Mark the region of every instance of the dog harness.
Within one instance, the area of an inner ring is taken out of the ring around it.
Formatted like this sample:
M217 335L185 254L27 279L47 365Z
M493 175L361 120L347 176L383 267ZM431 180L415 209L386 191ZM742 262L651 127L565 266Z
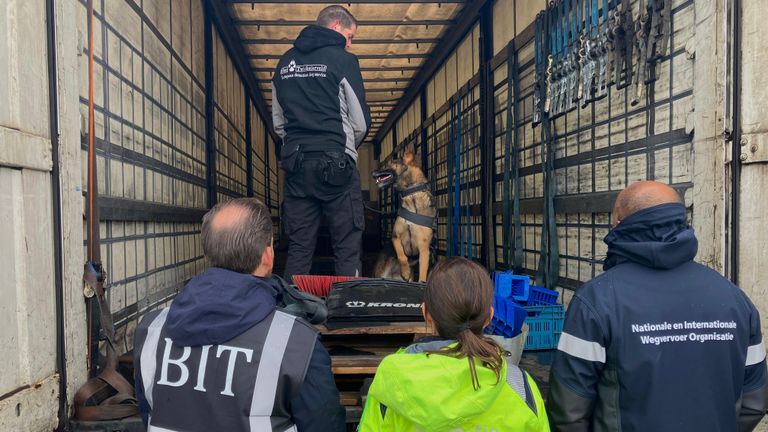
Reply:
M429 192L429 187L426 183L422 183L403 190L399 191L401 199L419 192Z
M407 221L424 227L433 228L437 216L429 216L416 213L409 210L401 206L398 211L397 215ZM422 183L403 190L399 191L401 200L406 197L421 192L430 192L429 187L426 183Z

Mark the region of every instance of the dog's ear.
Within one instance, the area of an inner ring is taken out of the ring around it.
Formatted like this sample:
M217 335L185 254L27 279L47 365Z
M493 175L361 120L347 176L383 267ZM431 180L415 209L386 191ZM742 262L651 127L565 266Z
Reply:
M408 150L406 150L404 155L403 156L403 162L407 165L409 165L413 163L413 152Z
M403 158L403 160L406 165L410 165L413 164L415 155L414 150L414 145L410 144L406 146L405 151Z

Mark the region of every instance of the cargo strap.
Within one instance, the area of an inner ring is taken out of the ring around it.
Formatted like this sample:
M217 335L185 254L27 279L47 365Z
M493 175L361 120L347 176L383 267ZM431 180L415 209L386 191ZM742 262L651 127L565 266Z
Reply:
M519 84L517 64L517 51L513 43L508 44L507 61L508 78L507 89L507 124L505 146L504 179L504 202L508 204L504 205L504 220L508 228L503 230L504 240L504 262L519 273L522 269L523 261L523 250L520 205L519 151L518 133L516 127L516 123L519 116L517 99L519 91ZM512 207L510 216L510 194L512 194ZM514 224L511 237L509 226ZM513 252L510 257L510 248Z
M78 420L89 421L114 420L132 416L138 413L137 400L132 396L134 389L119 373L111 369L105 369L99 376L88 381L78 390L74 397L75 411L75 416Z
M472 214L471 210L473 201L470 197L471 184L471 177L469 174L469 170L467 170L466 181L464 190L465 194L465 206L464 210L465 218L465 230L464 243L465 247L464 252L464 256L471 260L473 257L473 233ZM463 113L459 111L459 121L461 122ZM459 106L462 111L464 109L461 102ZM468 153L468 156L475 154L473 153ZM467 163L468 166L474 166L474 164L471 165ZM460 131L463 131L460 126ZM460 100L464 98L461 96ZM472 159L474 163L474 156Z
M453 198L453 229L454 235L453 240L456 244L454 248L454 253L460 256L462 252L461 223L461 96L459 96L456 109L456 125L454 141L454 146L455 166L453 172L454 177Z
M541 139L542 169L544 185L543 210L543 218L540 254L536 279L538 285L551 289L555 289L559 276L559 252L554 203L555 188L554 173L554 140L551 119L545 115L542 122Z
M453 188L453 212L451 220L451 249L449 255L455 256L461 254L460 241L460 216L461 196L460 192L461 151L460 114L461 110L456 108L456 104L452 101L451 105L452 113L454 162L453 171L454 181L452 182Z
M532 127L536 127L540 123L547 91L546 86L544 61L546 57L543 42L544 20L545 12L539 12L534 23L534 43L535 79L533 95L533 104Z
M614 81L618 90L628 87L633 82L632 66L633 50L635 42L634 29L634 21L632 17L631 0L622 0L617 6L612 26L612 31L614 39L615 58Z
M87 229L87 261L84 266L83 280L85 284L84 292L88 298L89 340L89 364L92 375L96 370L99 345L99 336L94 321L98 318L106 345L106 362L100 373L86 382L77 392L74 397L75 417L80 420L111 420L123 418L138 414L138 404L134 396L134 390L130 383L116 371L118 362L114 338L114 328L112 316L106 294L106 274L100 262L100 248L96 152L94 140L93 68L94 60L93 28L94 22L93 0L88 0L88 55L89 98L88 151ZM98 307L98 315L94 312Z

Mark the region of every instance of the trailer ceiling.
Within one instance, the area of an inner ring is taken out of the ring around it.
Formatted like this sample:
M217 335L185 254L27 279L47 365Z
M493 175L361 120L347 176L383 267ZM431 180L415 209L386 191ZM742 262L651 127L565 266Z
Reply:
M390 115L403 97L422 68L430 61L430 57L450 28L458 22L464 8L464 0L432 1L358 0L339 3L348 7L359 23L358 29L351 51L358 56L365 84L367 100L372 110L374 121L366 142L371 142L386 118ZM240 39L244 53L266 105L271 108L271 83L272 73L281 55L288 50L303 27L312 23L323 8L336 2L305 0L300 1L240 0L227 0L229 15Z

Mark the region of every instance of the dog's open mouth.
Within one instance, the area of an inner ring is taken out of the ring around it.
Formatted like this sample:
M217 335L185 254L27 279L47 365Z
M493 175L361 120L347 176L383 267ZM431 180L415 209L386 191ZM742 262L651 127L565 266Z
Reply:
M380 170L372 172L372 177L373 177L377 185L380 189L389 186L394 182L395 178L395 174L394 170L388 169Z

